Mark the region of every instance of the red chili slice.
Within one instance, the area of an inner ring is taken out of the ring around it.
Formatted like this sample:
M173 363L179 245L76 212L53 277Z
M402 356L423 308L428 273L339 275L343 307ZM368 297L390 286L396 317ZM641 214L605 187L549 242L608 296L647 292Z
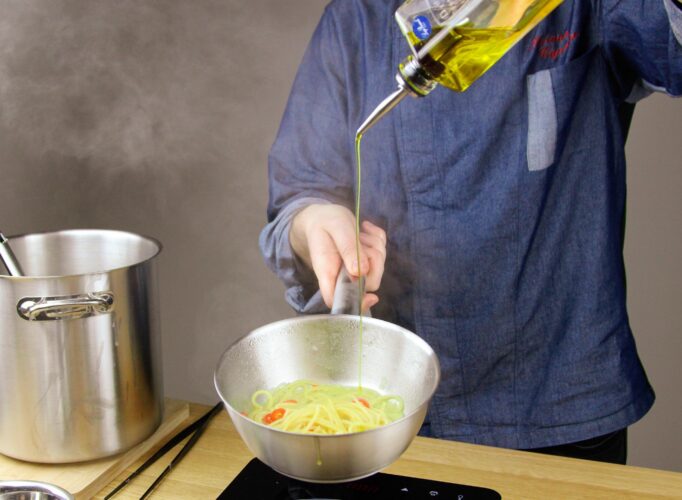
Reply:
M370 404L369 403L366 399L360 397L355 400L367 408L370 408Z
M284 408L277 408L270 413L271 417L271 421L273 422L280 419L285 415L286 411Z

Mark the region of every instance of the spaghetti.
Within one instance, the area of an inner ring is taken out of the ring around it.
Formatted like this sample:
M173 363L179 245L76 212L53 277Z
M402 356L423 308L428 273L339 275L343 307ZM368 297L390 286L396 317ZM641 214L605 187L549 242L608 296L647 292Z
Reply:
M393 395L382 395L372 389L334 385L316 384L307 380L300 380L280 385L271 391L259 390L253 393L251 400L252 407L246 416L257 422L285 431L301 433L334 434L361 432L385 425L402 417L404 412L404 403L401 397Z

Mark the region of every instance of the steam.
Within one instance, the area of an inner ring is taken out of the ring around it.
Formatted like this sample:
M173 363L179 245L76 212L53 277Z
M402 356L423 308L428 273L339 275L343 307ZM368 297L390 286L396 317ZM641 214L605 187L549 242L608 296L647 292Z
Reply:
M219 104L200 96L220 94L206 89L218 82L208 69L218 56L210 51L210 40L203 39L196 25L190 28L185 24L201 22L196 16L186 16L184 3L117 1L36 1L14 0L5 2L0 20L0 126L12 133L12 141L33 154L53 154L87 161L90 165L116 169L156 166L166 169L192 163L192 159L218 153L226 121ZM202 134L201 142L190 139ZM193 50L208 45L209 50Z

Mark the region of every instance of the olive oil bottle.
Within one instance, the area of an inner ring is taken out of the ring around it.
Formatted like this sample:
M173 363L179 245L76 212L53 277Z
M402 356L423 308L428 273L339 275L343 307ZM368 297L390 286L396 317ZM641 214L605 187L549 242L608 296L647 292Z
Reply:
M411 53L399 66L396 76L398 89L377 106L356 132L361 135L377 122L407 95L418 97L426 96L439 84L458 92L463 92L492 66L516 43L557 7L564 0L406 0L395 13L395 18L411 49Z

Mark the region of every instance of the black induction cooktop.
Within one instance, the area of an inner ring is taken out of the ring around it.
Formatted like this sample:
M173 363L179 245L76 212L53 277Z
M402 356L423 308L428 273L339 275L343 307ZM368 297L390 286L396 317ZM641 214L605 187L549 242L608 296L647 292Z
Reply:
M276 472L257 459L253 459L228 486L218 498L220 499L251 500L323 499L328 500L413 500L418 499L441 500L494 500L501 499L500 494L493 490L479 487L380 473L353 482L326 484L308 483L292 479Z

